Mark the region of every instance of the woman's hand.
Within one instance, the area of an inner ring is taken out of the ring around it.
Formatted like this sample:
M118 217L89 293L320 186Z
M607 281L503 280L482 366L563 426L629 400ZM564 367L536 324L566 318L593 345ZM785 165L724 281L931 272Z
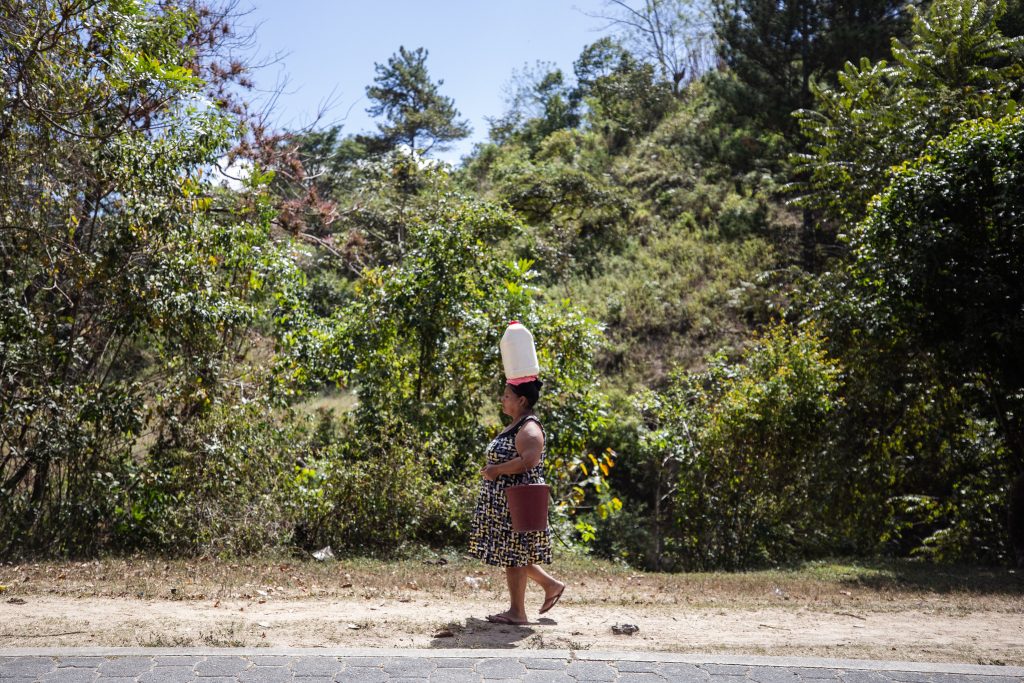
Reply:
M495 472L495 465L488 465L481 469L481 473L484 479L489 481L493 481L499 476L497 472Z

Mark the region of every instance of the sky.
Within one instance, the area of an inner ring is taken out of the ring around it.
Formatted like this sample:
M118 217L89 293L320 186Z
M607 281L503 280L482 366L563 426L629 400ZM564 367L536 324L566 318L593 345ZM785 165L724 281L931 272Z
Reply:
M431 155L454 163L471 151L474 143L487 139L487 117L501 116L505 108L504 88L516 70L540 61L552 62L571 76L573 63L583 48L607 33L607 22L586 15L602 12L605 0L248 0L252 10L241 23L254 29L259 58L280 56L280 62L262 68L255 77L258 88L270 90L286 79L285 89L277 98L273 117L281 128L295 129L310 125L325 102L333 105L318 125L342 124L344 134L375 131L375 123L364 111L369 104L364 89L374 81L374 63L383 63L401 47L428 49L427 67L433 81L444 80L439 92L454 99L457 108L473 127L473 134L448 151Z

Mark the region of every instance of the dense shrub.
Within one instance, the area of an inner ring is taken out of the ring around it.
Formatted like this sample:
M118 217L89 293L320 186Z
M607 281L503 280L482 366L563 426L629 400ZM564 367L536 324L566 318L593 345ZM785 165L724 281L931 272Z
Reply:
M415 428L392 418L383 422L384 429L371 434L361 432L351 420L345 420L340 439L313 454L296 467L291 486L291 503L295 508L298 522L295 545L312 551L328 544L337 552L394 556L419 543L437 546L456 547L463 543L468 531L468 517L472 509L470 471L452 472L442 479L434 477Z
M719 355L702 374L678 373L665 393L647 393L637 406L644 421L637 455L658 478L645 507L652 516L649 532L661 546L660 566L692 569L743 568L787 561L828 549L829 538L823 527L816 498L828 495L835 474L828 466L827 451L833 435L829 429L829 416L839 403L839 365L824 352L822 334L812 327L796 328L783 324L771 327L734 363ZM651 557L650 549L636 549L636 555Z
M309 425L292 412L277 410L260 399L244 404L219 404L205 419L187 428L176 446L155 446L122 493L126 503L118 529L123 545L189 555L236 556L286 548L302 512L293 507L294 468L307 454Z

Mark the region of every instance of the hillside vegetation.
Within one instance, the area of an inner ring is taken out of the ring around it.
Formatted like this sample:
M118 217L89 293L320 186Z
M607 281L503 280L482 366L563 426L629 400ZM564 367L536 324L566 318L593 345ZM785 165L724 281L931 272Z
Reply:
M505 112L495 112L487 139L455 168L430 156L469 131L427 67L427 49L399 47L366 90L380 130L351 136L340 129L273 131L244 103L250 68L232 57L237 40L231 6L199 1L11 2L0 32L0 254L0 556L73 556L142 551L186 555L247 555L270 549L392 556L422 545L460 549L468 531L483 447L499 427L497 400L503 381L497 343L508 320L522 320L535 334L545 387L537 410L545 423L553 527L563 545L651 570L742 569L838 555L1009 564L1024 562L1024 175L1024 9L995 0L938 0L906 7L886 1L718 0L705 7L677 0L630 4L639 24L613 14L608 34L583 50L570 73L542 64L515 75ZM238 183L218 181L217 166L250 169Z

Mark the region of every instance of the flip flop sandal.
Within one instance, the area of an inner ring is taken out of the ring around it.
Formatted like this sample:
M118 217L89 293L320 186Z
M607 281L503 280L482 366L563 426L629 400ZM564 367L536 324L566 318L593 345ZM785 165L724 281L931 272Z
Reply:
M550 598L546 599L538 613L543 614L549 611L555 606L561 597L565 590L565 586L563 586L561 590L556 594Z
M505 615L501 614L496 614L494 615L489 615L485 618L490 622L499 624L520 626L527 625L529 621L516 621Z

